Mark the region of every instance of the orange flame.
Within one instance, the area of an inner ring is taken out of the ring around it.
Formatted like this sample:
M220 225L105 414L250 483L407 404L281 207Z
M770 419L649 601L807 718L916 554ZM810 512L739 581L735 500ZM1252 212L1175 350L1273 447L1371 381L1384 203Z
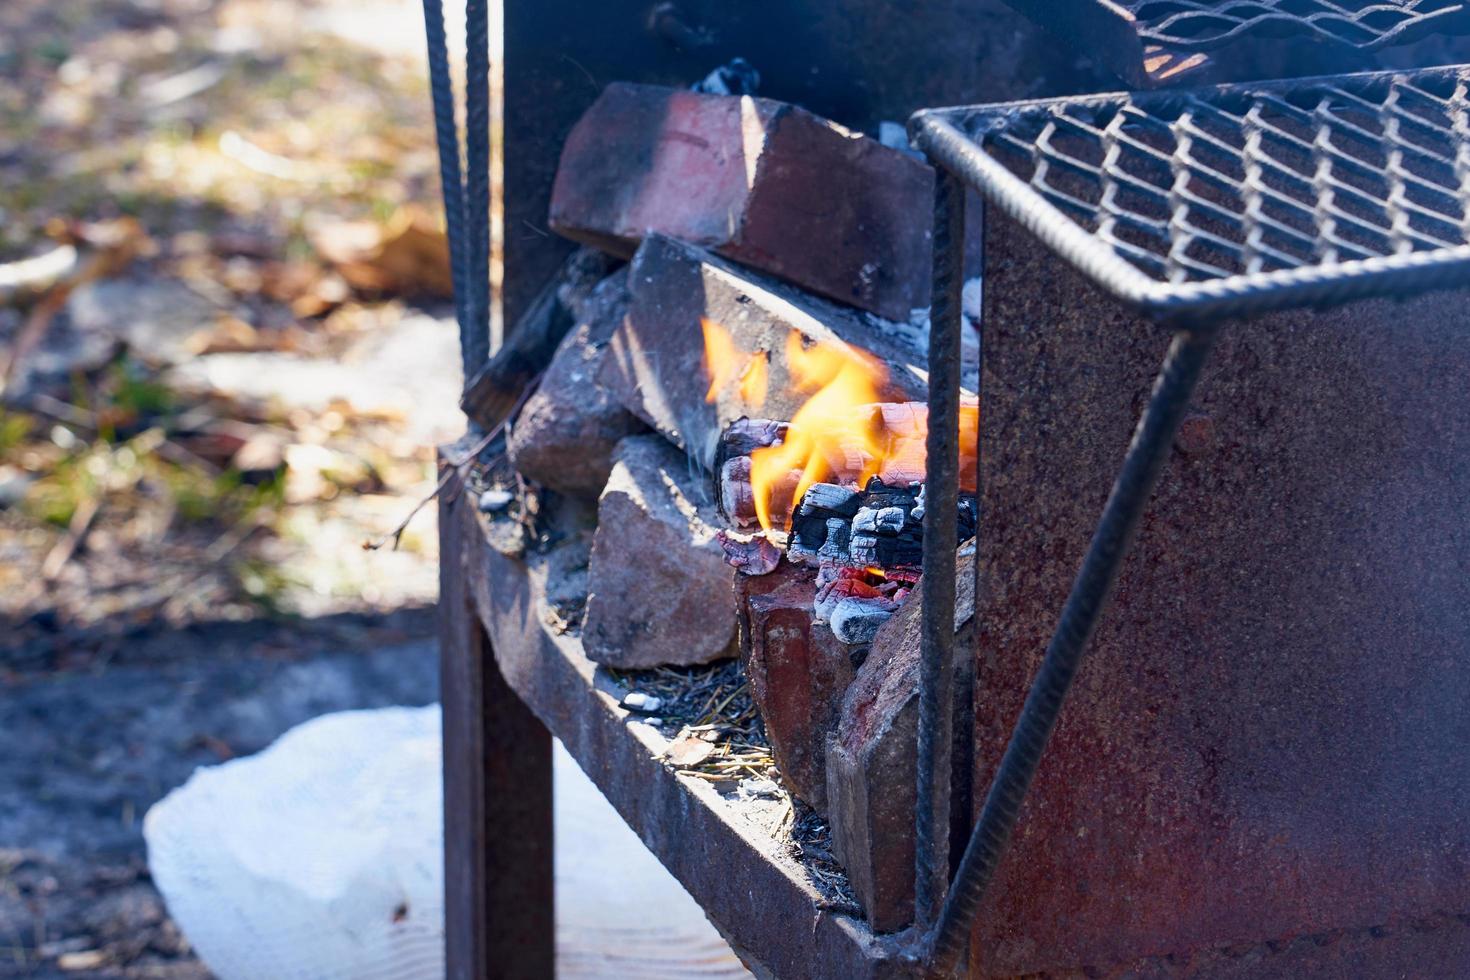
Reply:
M833 473L858 473L858 486L879 472L883 451L871 413L858 410L879 400L879 391L886 380L886 370L871 357L858 351L824 343L806 347L800 333L793 331L786 342L786 361L794 389L814 393L793 415L784 442L756 450L751 455L751 481L757 518L764 529L773 530L772 505L780 502L788 511L813 483L828 479ZM790 498L775 502L774 497L790 485L789 476L794 471L801 473Z
M729 332L716 322L701 317L705 351L705 366L710 382L705 398L707 403L713 403L727 386L738 380L738 395L749 409L758 409L764 405L768 391L768 353L762 350L747 354L737 349Z
M788 515L815 482L837 482L862 487L874 475L896 485L924 478L928 416L924 403L880 403L889 378L883 364L862 350L833 343L807 343L800 331L789 332L784 349L784 366L792 393L811 395L791 418L784 442L752 451L750 477L756 515L762 528L773 531L777 515ZM718 323L701 317L708 378L707 403L730 397L732 385L743 407L752 412L765 406L770 380L770 354L763 349L750 353L738 349L730 333ZM960 404L960 489L975 491L975 438L979 417L978 405L971 399Z
M764 405L767 396L768 384L768 352L758 350L749 360L741 377L739 390L742 400L751 408L758 408Z
M713 403L722 389L733 379L738 369L738 355L730 334L719 324L706 318L701 318L705 350L705 366L710 382L705 398L707 403Z

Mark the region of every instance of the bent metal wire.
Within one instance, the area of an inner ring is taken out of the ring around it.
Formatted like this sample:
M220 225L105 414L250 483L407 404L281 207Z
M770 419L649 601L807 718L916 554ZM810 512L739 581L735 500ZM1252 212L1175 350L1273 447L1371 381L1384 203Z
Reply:
M1375 53L1429 38L1463 34L1470 30L1470 4L1463 0L1006 0L1018 12L1060 34L1133 84L1142 87L1169 86L1200 72L1213 79L1265 77L1281 73L1281 68L1269 69L1288 51L1300 52L1340 70L1368 66Z
M1447 19L1463 16L1467 6L1458 0L1331 0L1197 0L1113 0L1133 19L1138 35L1143 41L1185 51L1212 51L1249 35L1303 38L1348 48L1372 50L1446 26Z
M940 185L966 183L1108 293L1173 330L1173 340L1134 436L937 918L932 911L934 881L946 866L933 815L947 795L946 764L931 733L943 733L950 651L925 618L916 817L916 887L924 966L932 975L948 975L957 962L1166 454L1222 321L1290 307L1328 306L1368 296L1402 295L1470 283L1470 66L1216 87L1180 93L1122 94L918 112L909 123L914 141L940 170ZM963 328L951 285L963 270L963 240L944 231L962 226L963 193L936 193L935 280L931 344L948 349ZM935 371L930 377L931 436L958 429L954 380ZM953 550L924 557L926 595L954 589ZM942 494L959 478L946 453L928 475L929 493Z

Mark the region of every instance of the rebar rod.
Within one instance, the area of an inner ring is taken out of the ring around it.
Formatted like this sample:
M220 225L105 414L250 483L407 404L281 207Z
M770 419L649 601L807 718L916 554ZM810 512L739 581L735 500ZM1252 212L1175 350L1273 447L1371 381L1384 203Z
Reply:
M466 253L468 305L467 310L468 323L464 330L465 379L471 378L488 357L489 339L490 156L489 152L490 122L488 0L466 0L466 230L468 234Z
M927 960L931 976L950 976L965 946L973 923L1010 836L1064 702L1183 415L1214 340L1217 328L1211 325L1176 331L1147 407L1139 421L1122 466L994 778L934 930Z
M466 381L479 365L471 362L470 320L467 314L468 287L466 262L464 186L460 161L460 143L455 114L455 104L441 0L423 0L430 82L430 90L447 235L450 252L451 272L456 320L459 328L462 365Z
M959 417L965 188L958 178L941 169L936 176L934 207L933 272L928 360L929 382L929 422L927 431L923 561L921 582L923 613L917 757L917 799L915 823L915 920L923 928L937 920L949 875L950 789L952 688L959 467Z

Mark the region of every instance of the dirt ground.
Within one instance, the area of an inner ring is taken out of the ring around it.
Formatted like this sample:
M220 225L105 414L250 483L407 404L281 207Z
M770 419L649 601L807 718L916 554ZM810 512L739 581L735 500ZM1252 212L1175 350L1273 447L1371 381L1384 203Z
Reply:
M198 766L259 750L290 726L327 710L430 702L437 692L432 613L436 579L433 507L411 521L397 549L363 550L389 532L433 486L433 444L457 434L458 359L435 209L438 191L416 3L285 0L6 0L0 7L0 734L0 976L206 977L148 880L139 825L148 807ZM52 262L62 273L30 275Z

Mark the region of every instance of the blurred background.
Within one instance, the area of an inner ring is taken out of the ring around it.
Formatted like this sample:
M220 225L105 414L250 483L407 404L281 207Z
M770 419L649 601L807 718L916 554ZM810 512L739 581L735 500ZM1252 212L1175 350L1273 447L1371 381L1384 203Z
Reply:
M146 809L196 769L259 750L293 724L334 709L428 703L437 698L432 604L437 588L434 506L419 511L397 543L373 550L433 487L433 445L460 432L458 359L424 65L422 11L413 0L5 0L0 5L0 752L0 976L207 977L148 878L140 825Z

